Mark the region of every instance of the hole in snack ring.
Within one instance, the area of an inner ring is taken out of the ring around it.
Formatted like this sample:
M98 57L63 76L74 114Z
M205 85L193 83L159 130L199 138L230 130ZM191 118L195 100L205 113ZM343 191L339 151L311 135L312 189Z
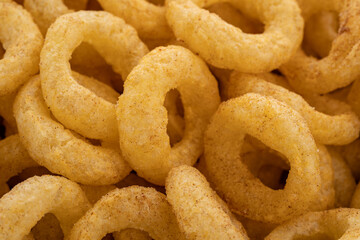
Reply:
M229 3L221 2L220 3L216 3L208 7L207 10L218 15L218 16L226 22L236 27L240 28L243 32L247 33L256 34L260 34L264 32L264 24L256 19L249 17L245 15L240 11Z
M4 125L3 124L4 119L0 116L0 139L4 139L5 137L5 133L6 129Z
M167 110L168 114L167 134L169 135L170 143L170 144L172 148L176 143L180 142L183 136L185 126L184 115L184 110L180 94L177 89L171 89L167 94L165 98L164 105Z
M0 41L0 59L2 59L3 58L5 53L5 49L4 49L2 44L1 43Z
M87 5L88 0L62 0L65 5L70 9L77 10L75 11L81 10L85 10Z
M50 213L48 213L44 215L32 229L31 231L34 237L34 239L63 239L64 235L60 225L59 221L56 217L56 216Z
M286 182L287 176L290 168L285 157L277 151L271 149L265 145L257 139L247 134L245 138L246 143L242 148L241 158L242 162L246 165L251 173L257 178L266 186L274 190L284 189Z
M86 9L89 10L103 10L103 9L100 4L97 0L89 0L87 4L87 5Z
M303 50L308 56L312 56L318 59L321 59L328 56L333 41L337 35L337 31L339 27L339 23L338 14L332 11L322 11L313 15L305 22L304 37L302 45Z
M31 177L35 176L50 175L50 174L53 175L49 170L44 167L40 166L33 166L35 167L30 167L25 169L21 172L15 176L11 177L7 182L8 185L10 189L11 189L20 183Z
M165 0L148 0L149 2L155 5L160 6L164 6Z
M325 233L316 233L310 236L308 236L300 235L294 236L293 240L310 240L314 239L319 240L336 240L333 237L329 236Z

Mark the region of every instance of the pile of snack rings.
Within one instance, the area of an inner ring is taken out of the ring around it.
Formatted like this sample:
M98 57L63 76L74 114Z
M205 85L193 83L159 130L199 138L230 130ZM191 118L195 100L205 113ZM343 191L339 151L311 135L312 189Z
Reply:
M9 240L182 239L240 239L293 240L306 239L360 239L360 186L355 186L360 179L360 0L212 0L0 0L0 192L0 239Z

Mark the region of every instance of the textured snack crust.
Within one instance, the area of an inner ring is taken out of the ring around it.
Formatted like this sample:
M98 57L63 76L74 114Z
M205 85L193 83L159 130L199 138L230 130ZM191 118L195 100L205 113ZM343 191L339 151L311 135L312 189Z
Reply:
M245 74L238 72L233 72L230 79L227 96L231 98L239 96L251 92L257 93L266 96L270 96L287 104L302 115L308 123L311 132L314 138L318 143L330 145L344 145L353 141L359 137L360 126L360 122L357 116L346 103L338 101L334 99L330 102L333 105L338 105L338 109L342 111L335 115L327 115L317 111L304 100L301 96L282 87L266 81L261 75ZM329 103L324 104L329 105Z
M210 118L217 108L220 101L216 80L211 74L203 61L185 48L177 46L158 47L146 55L130 74L125 82L124 93L118 98L117 113L121 150L124 157L137 174L150 182L160 185L164 185L166 176L171 168L181 165L193 165L201 154L203 150L203 134ZM180 93L184 108L185 130L181 141L171 147L167 133L167 113L164 103L166 93L176 88Z
M248 240L246 233L242 227L240 229L232 222L233 220L223 209L224 205L227 208L226 204L222 205L218 202L219 198L216 194L210 187L206 179L199 171L192 167L184 165L172 169L169 174L166 180L166 188L167 198L173 208L180 227L185 233L188 240L202 239L213 240L221 239L226 240L234 239L243 240Z
M124 79L143 56L148 52L147 48L138 37L135 29L128 25L121 19L105 12L83 11L62 15L56 21L49 29L47 35L44 46L41 53L41 60L40 69L42 89L46 103L50 108L55 117L65 126L77 132L86 137L94 139L103 139L114 142L118 140L118 133L115 112L115 105L110 103L99 97L91 91L79 85L73 77L70 70L69 60L73 51L80 43L84 41L92 45L104 58L113 67L114 71L120 73Z
M53 120L47 107L42 97L40 85L40 79L37 75L27 83L20 91L15 101L14 108L14 113L18 124L19 134L24 145L33 159L50 170L51 172L63 175L74 181L84 184L95 185L104 185L116 183L128 175L131 170L118 151L113 149L93 145L77 137L59 123Z
M360 16L360 2L357 0L346 0L324 1L298 0L301 9L305 19L309 16L320 11L333 11L340 12L339 17L340 25L336 39L332 42L332 46L328 56L320 60L306 55L304 51L300 49L297 52L287 63L280 67L280 71L287 77L291 85L299 92L303 93L310 92L323 94L348 85L353 81L360 76L360 30L359 26Z
M0 61L0 96L13 92L30 77L38 72L39 68L39 63L40 53L43 43L43 38L38 28L32 19L29 13L19 5L11 1L1 0L0 3L0 40L3 46L6 51L3 58Z
M150 236L154 239L168 240L185 239L179 228L174 214L170 205L167 201L165 196L152 188L147 188L135 186L120 189L116 189L110 192L95 204L93 208L88 211L74 226L71 232L70 240L87 240L100 239L108 233L118 231L129 228L136 228L148 232Z
M258 0L237 1L233 0L227 1L239 9L245 14L253 18L258 19L265 24L265 30L263 34L248 34L244 33L239 29L227 23L215 14L211 14L207 11L200 8L209 6L223 0L214 0L210 1L198 0L166 0L166 17L170 26L173 30L176 37L184 41L189 47L193 51L197 53L207 62L216 67L228 69L232 69L244 72L256 73L270 71L278 67L282 64L289 60L301 43L303 27L304 23L300 13L300 9L294 0L272 0L268 1Z
M231 210L250 219L266 222L282 222L306 211L319 194L321 182L319 164L319 158L316 145L305 120L295 111L283 103L271 97L266 97L253 93L249 93L240 97L229 100L221 104L211 121L205 135L205 160L210 179L216 189L226 200ZM260 180L254 177L241 160L240 151L246 133L258 139L272 149L282 153L289 161L291 167L284 190L273 190L262 184Z
M21 240L42 217L45 214L50 212L54 214L58 219L65 236L68 236L73 225L90 207L89 203L80 187L75 183L62 177L52 176L44 176L40 177L33 177L17 185L8 193L3 196L0 200L0 239Z
M165 6L158 6L151 3L146 0L98 0L104 10L124 19L127 23L133 26L138 32L140 37L147 39L169 39L173 37L172 31L168 25L165 16Z
M264 240L284 240L307 239L328 239L351 240L358 239L360 232L360 210L354 209L339 208L326 211L318 212L312 212L291 220L288 222L274 229Z

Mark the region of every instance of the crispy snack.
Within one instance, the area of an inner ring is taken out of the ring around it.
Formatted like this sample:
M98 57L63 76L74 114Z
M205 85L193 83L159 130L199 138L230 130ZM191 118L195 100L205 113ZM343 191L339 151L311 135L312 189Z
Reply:
M219 105L220 99L216 81L209 71L205 63L199 58L183 47L175 46L160 47L152 51L142 59L129 75L125 83L124 92L119 98L117 112L121 151L126 160L138 175L155 184L164 185L166 177L171 168L181 165L193 165L201 154L203 150L203 134L210 118ZM182 140L173 147L170 146L169 137L166 133L167 129L167 111L163 104L167 92L175 88L179 91L184 107L185 128Z
M165 18L165 7L156 5L145 0L97 0L101 5L103 9L119 17L123 18L126 22L134 27L138 32L140 37L148 39L169 39L173 37L172 31L168 25Z
M332 164L334 171L334 176L335 198L336 196L335 203L335 207L349 207L354 192L356 187L356 183L354 178L352 175L351 170L339 152L332 148L328 146L328 152L330 153L332 160Z
M24 6L26 10L30 12L35 22L39 27L39 28L44 37L45 36L50 25L60 16L65 14L74 12L74 10L82 10L86 8L87 0L24 0ZM90 66L93 68L103 67L106 63L96 50L89 44L84 42L74 50L74 52L70 61L72 65L77 66Z
M0 141L0 186L6 185L6 182L12 177L16 175L26 168L35 166L39 165L33 160L32 160L27 151L24 147L20 141L19 137L20 136L16 134L6 138ZM1 191L3 194L0 193L0 198L5 192ZM0 187L5 189L7 187Z
M360 122L356 114L352 111L350 106L343 102L323 96L319 97L315 95L309 96L305 98L320 107L320 105L326 110L332 110L330 116L317 111L305 101L303 97L282 87L269 82L260 74L246 74L234 71L231 76L228 86L227 96L231 98L239 96L251 92L257 93L266 96L271 96L278 100L287 104L302 115L307 122L311 132L317 142L322 144L335 145L344 145L350 143L359 137L360 126Z
M75 183L62 177L50 176L32 177L31 178L17 185L8 193L3 196L0 200L0 239L4 239L21 240L41 218L45 214L51 212L58 218L65 237L67 237L73 225L90 207L89 203L80 187Z
M358 26L360 19L360 4L357 0L331 1L327 1L325 5L322 1L298 0L303 15L306 20L310 15L323 11L333 11L340 12L340 16L339 23L340 27L336 39L332 42L332 46L328 56L320 60L314 58L306 55L303 50L299 49L295 55L286 63L280 67L280 71L287 77L290 83L298 92L305 93L309 92L318 93L327 93L338 88L344 87L348 85L360 75L360 55L358 54L360 50L360 30Z
M15 101L14 108L15 117L17 121L21 140L32 158L40 164L44 166L54 173L60 174L80 183L92 185L104 185L113 184L119 181L128 175L131 170L118 151L113 149L93 145L80 138L64 128L61 124L53 120L41 94L40 79L37 75L27 84L21 89Z
M185 234L187 239L192 240L199 239L240 239L248 239L245 231L242 226L230 212L225 203L221 204L218 201L222 201L210 187L206 179L199 171L192 167L184 165L172 169L169 174L166 180L166 188L167 198L173 208L181 229Z
M360 210L354 209L338 208L340 209L336 209L320 212L311 212L297 218L295 218L286 223L281 225L273 230L264 240L284 240L307 239L328 239L351 240L358 239L360 232Z
M253 1L228 1L234 6L239 9L246 15L252 18L259 19L265 24L265 30L263 34L244 34L240 29L225 22L216 15L200 9L220 1L178 0L166 0L166 18L176 37L185 41L189 48L200 55L207 62L216 67L228 69L234 69L243 72L259 73L273 70L289 60L301 43L303 27L303 23L298 6L294 0L266 1L259 0Z
M126 188L113 190L96 203L93 208L88 211L74 226L71 233L70 240L100 239L107 233L118 231L129 228L136 228L148 232L153 239L185 239L179 228L174 214L170 205L167 201L164 195L151 188L133 186Z
M77 132L86 137L96 139L102 139L112 141L118 141L118 135L115 112L115 105L97 96L91 91L79 85L71 74L70 67L68 62L72 52L84 39L94 47L113 67L115 71L121 74L124 80L131 70L148 51L147 47L139 39L135 30L121 19L113 16L105 12L81 11L60 16L48 31L45 43L41 53L41 70L42 90L47 104L56 118L67 127Z
M339 23L337 18L337 14L334 12L330 12L322 11L312 16L305 22L304 35L304 43L310 48L309 50L315 53L318 57L323 58L329 54L333 40L337 37L337 30L339 27Z
M0 96L14 92L21 85L33 75L37 73L39 69L39 63L40 51L43 44L43 38L39 30L33 21L29 13L21 6L11 1L1 0L0 3L0 36L2 45L6 51L4 56L0 61Z
M223 196L233 211L248 218L259 221L276 223L285 221L306 211L320 193L321 181L319 165L319 158L316 145L305 120L293 109L271 97L265 97L258 94L250 93L243 96L223 102L213 117L205 135L205 154L206 164L210 177L210 181L214 183L219 194ZM241 160L239 153L246 133L253 136L271 148L285 155L290 163L291 167L284 190L273 190L263 185L260 181L252 175Z

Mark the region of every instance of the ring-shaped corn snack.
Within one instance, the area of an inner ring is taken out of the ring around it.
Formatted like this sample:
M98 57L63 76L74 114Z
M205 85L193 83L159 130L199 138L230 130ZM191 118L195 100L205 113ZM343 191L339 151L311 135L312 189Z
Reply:
M297 218L295 218L286 223L281 225L273 230L264 240L284 240L307 239L328 239L351 240L358 239L360 232L360 210L354 209L339 208L331 210L319 212L311 212Z
M119 98L117 112L121 151L125 159L136 172L140 176L152 183L164 186L166 177L171 168L182 165L193 165L201 154L203 150L203 134L210 118L217 108L220 101L216 80L209 71L205 63L198 57L185 48L178 46L158 47L143 58L128 76L124 86L124 92ZM182 140L171 147L167 133L167 111L164 105L166 94L172 89L177 89L180 94L184 109L185 128Z
M43 44L43 38L38 28L32 19L30 14L21 6L12 1L0 0L0 40L3 46L6 51L3 58L0 61L0 96L13 92L33 75L37 73L39 69L40 52Z
M52 172L65 176L72 180L83 184L94 185L106 185L116 183L127 176L131 170L127 163L123 160L119 151L112 149L99 146L95 146L77 137L59 123L52 119L51 114L42 97L40 83L40 78L36 76L20 90L14 104L14 112L18 125L19 133L22 142L28 151L30 156L41 165L46 167Z
M260 0L242 1L231 0L227 1L250 17L258 19L265 24L265 30L263 34L246 34L240 29L227 23L215 14L211 14L207 11L200 8L207 7L218 2L223 2L223 0L213 0L209 1L199 0L166 0L166 18L176 37L184 41L189 47L193 51L197 53L207 62L216 67L227 69L234 69L242 72L257 73L269 71L277 68L282 64L288 61L295 52L301 43L304 22L301 17L300 10L295 0L274 0L264 1Z
M69 240L87 240L99 239L109 233L129 228L133 228L142 230L148 232L153 239L170 239L174 240L179 239L185 239L179 228L171 206L167 201L165 196L154 189L136 186L120 189L116 189L110 192L98 201L73 227Z
M332 46L328 56L319 60L311 56L307 56L303 50L299 49L293 57L286 63L280 67L280 71L286 76L292 86L297 92L306 93L310 92L314 93L323 94L348 85L358 77L360 76L360 30L358 26L360 19L359 10L360 12L360 2L356 0L312 1L306 0L298 0L303 15L306 20L309 15L322 11L335 11L339 12L339 19L340 25L336 39L332 42Z
M17 185L0 199L0 239L21 240L42 217L45 214L50 212L54 214L58 219L65 236L68 236L74 224L91 206L79 185L63 177L51 176L48 175L39 177L35 176Z
M306 212L319 194L321 185L319 157L316 145L307 124L300 114L285 104L271 97L266 97L253 93L249 93L240 97L229 100L221 104L211 121L205 134L205 160L210 179L218 193L225 198L231 210L248 218L259 221L275 223L284 221L302 213ZM260 180L254 177L241 160L240 151L246 133L258 139L272 149L278 151L287 157L291 167L284 189L278 190L271 189L262 184Z
M234 71L231 76L228 88L227 96L231 98L237 97L250 92L257 93L266 96L270 96L280 101L285 103L301 114L307 122L311 132L314 138L318 143L330 145L345 145L355 140L359 136L360 126L360 122L357 116L346 103L338 101L334 99L329 99L323 103L327 106L331 104L334 109L336 105L339 110L337 115L328 115L318 111L308 104L303 97L282 87L267 81L260 75L250 74L246 74ZM311 98L314 99L315 95Z
M227 208L226 204L221 205L219 202L219 198L215 192L210 187L206 179L199 171L192 167L186 165L182 165L171 170L166 180L166 188L167 198L170 204L172 205L180 227L186 235L186 239L190 240L213 239L229 239L248 239L245 231L241 225L234 216L229 216L229 210L225 211L223 207ZM235 220L237 223L233 224Z
M84 41L90 44L103 56L105 60L111 64L116 72L121 73L124 80L131 70L148 51L147 47L139 39L135 30L121 19L105 12L81 11L64 15L58 18L54 24L49 28L44 46L41 53L41 59L40 70L44 99L54 115L64 126L75 131L88 138L108 140L114 142L118 140L118 135L115 111L115 105L107 102L103 99L98 97L92 92L82 86L78 85L71 73L69 62L71 54L78 45Z

